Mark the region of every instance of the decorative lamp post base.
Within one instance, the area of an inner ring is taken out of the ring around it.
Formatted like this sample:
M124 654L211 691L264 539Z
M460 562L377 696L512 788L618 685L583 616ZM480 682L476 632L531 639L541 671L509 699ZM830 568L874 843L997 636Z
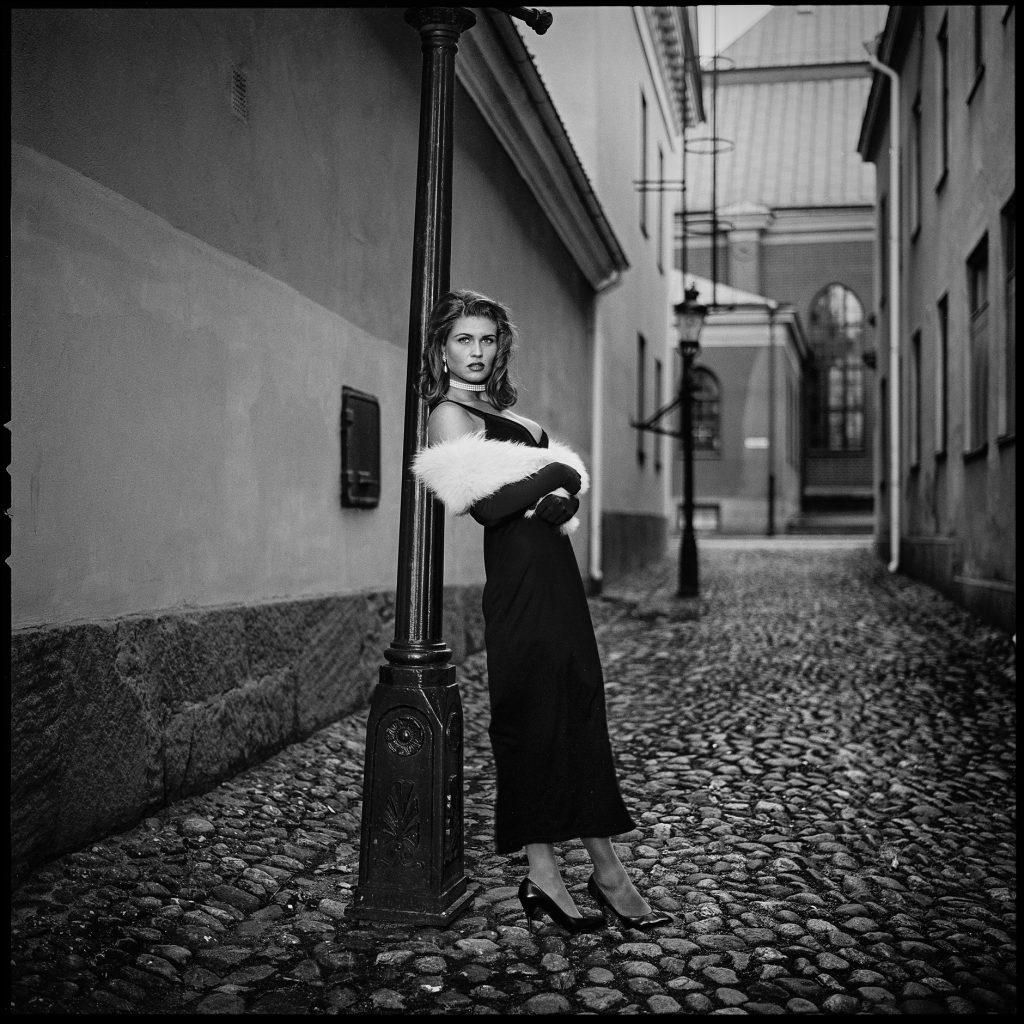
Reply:
M416 924L446 925L470 905L474 896L463 868L463 718L461 700L454 666L406 667L387 665L380 667L380 680L374 692L367 724L359 878L349 916L355 919L401 921Z
M681 538L679 571L677 597L682 598L698 597L700 592L699 579L698 558L695 534L693 528L686 524Z

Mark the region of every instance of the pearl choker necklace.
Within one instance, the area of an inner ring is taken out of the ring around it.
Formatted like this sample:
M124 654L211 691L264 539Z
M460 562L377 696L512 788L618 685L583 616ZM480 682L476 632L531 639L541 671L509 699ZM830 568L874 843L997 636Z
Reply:
M471 392L482 392L486 390L486 384L470 384L459 381L449 377L449 387Z

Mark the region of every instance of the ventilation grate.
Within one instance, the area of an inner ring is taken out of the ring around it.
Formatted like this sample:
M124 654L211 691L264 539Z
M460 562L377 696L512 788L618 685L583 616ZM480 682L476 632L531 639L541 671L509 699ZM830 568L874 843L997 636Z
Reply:
M242 69L236 66L232 66L231 73L231 94L230 98L232 113L243 122L247 122L249 114L248 87L248 82L246 74Z

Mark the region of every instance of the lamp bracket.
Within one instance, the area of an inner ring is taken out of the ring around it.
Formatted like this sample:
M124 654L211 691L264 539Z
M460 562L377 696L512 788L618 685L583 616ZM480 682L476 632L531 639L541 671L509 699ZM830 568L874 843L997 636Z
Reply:
M669 430L656 425L669 414L678 408L681 400L678 396L670 402L647 418L641 421L630 420L630 426L635 429L678 438L683 436L682 432L677 430Z

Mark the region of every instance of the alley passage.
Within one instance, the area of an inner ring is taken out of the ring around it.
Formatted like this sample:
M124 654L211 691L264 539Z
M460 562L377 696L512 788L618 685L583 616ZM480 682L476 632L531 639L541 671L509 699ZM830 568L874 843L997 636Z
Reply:
M494 856L491 841L492 774L488 749L484 659L478 654L459 668L466 719L466 866L478 889L473 906L448 929L353 924L345 915L357 877L365 713L345 719L203 796L175 805L132 830L46 865L14 894L12 908L13 1012L608 1013L1011 1012L1016 1009L1015 856L1015 658L1011 641L925 587L889 573L866 547L708 545L702 550L700 616L680 617L672 599L674 560L591 602L605 666L610 725L625 797L640 826L617 844L652 904L675 914L678 926L647 934L610 929L572 939L553 925L530 937L515 894L526 859ZM589 872L580 845L568 843L566 879L585 913L594 910L584 890Z

